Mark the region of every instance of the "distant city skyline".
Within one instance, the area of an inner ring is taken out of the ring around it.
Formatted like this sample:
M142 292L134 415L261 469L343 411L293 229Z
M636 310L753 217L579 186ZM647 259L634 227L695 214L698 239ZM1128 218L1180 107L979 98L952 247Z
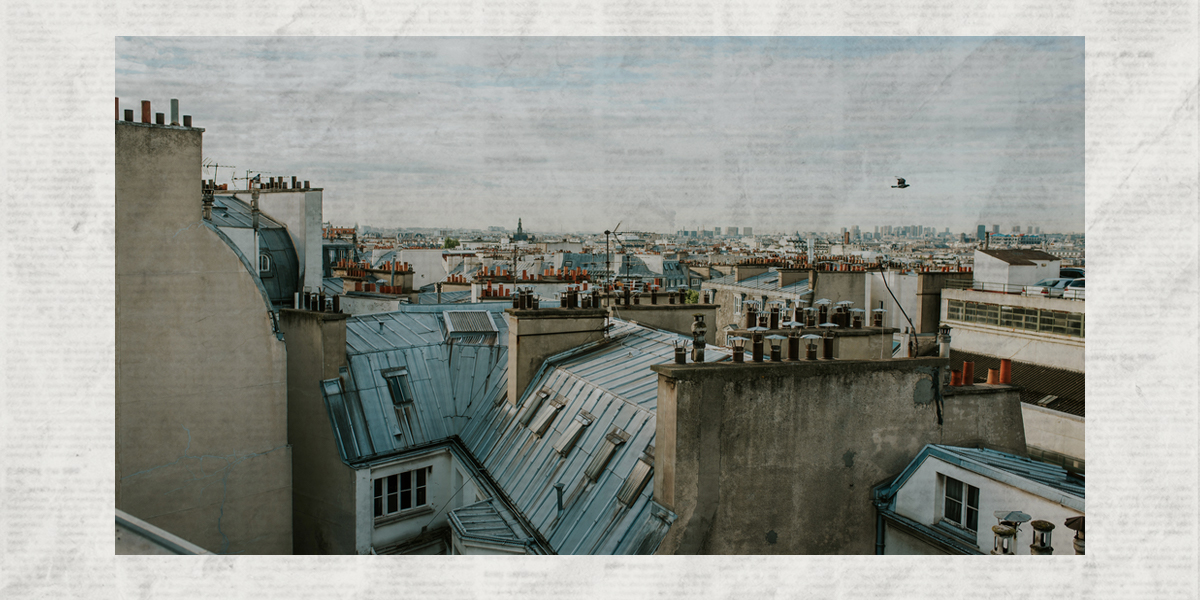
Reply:
M1036 225L1046 232L1084 230L1083 38L620 38L218 38L118 38L116 92L127 107L144 98L161 106L174 97L205 131L204 158L224 166L200 175L224 182L248 169L309 180L325 190L325 221L389 226L485 228L525 218L530 231L602 231L621 221L661 233L738 224L762 234L932 222L969 235L979 224ZM910 188L894 189L896 176L905 177Z

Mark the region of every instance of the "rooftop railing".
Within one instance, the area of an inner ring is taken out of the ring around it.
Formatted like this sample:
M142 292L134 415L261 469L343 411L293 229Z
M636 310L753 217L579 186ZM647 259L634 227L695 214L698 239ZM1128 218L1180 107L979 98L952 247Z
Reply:
M993 282L982 282L969 279L949 279L944 282L943 289L971 290L1002 294L1021 295L1039 297L1049 297L1081 301L1085 299L1082 289L1070 289L1063 291L1055 291L1051 293L1041 293L1042 286L1023 285Z

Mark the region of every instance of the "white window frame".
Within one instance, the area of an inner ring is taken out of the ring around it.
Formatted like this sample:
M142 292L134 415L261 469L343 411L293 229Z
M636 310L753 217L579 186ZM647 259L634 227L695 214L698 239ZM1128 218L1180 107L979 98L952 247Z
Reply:
M264 253L260 253L259 258L259 273L268 272L270 269L271 263L269 254Z
M941 513L943 521L966 531L978 532L979 520L979 504L981 492L977 487L952 477L943 474L943 492L940 496L941 500ZM957 505L958 519L953 518L951 512L946 509L952 504ZM953 495L951 489L953 484L958 484L958 490L957 495ZM974 491L974 506L969 502ZM971 527L971 517L974 512L974 527Z
M377 523L381 521L389 521L418 513L424 513L429 504L429 485L432 474L432 466L423 466L416 469L375 477L372 481L373 502L372 500L373 516ZM404 506L405 494L408 494L408 507ZM404 487L405 478L408 482L408 488Z

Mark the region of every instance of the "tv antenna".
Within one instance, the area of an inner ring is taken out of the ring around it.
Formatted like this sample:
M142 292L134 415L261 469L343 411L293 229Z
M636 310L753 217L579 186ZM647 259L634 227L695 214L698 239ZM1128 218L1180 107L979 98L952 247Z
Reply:
M213 159L205 159L203 163L203 167L205 171L212 169L213 175L213 181L216 182L217 180L217 173L218 169L222 167L229 168L235 168L235 166L227 165L220 165L216 163Z
M605 230L604 232L606 236L606 270L610 285L612 284L613 278L611 268L611 249L609 240L611 235L615 235L623 221L619 221L616 227L611 230Z

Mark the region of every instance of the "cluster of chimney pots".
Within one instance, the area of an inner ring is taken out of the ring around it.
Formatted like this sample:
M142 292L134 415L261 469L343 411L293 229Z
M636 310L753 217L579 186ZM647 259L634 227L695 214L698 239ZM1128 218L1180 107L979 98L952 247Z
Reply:
M861 272L885 268L925 273L944 272L971 273L973 268L965 266L958 266L922 267L914 269L909 265L892 261L885 262L876 260L871 262L859 257L814 256L811 264L806 257L802 257L797 260L787 260L781 257L772 256L751 258L738 262L736 266L762 266L775 267L781 269L809 269L819 271L844 272Z

